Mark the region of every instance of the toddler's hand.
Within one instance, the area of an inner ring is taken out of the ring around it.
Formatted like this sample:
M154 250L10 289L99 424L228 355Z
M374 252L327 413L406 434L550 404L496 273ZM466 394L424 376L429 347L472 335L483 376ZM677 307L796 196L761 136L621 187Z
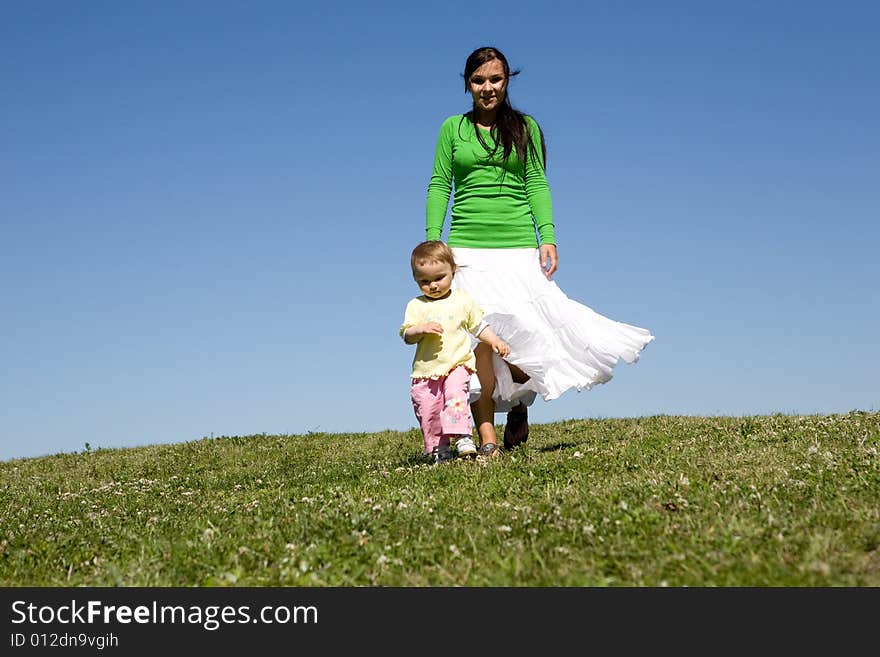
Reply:
M510 347L505 341L500 340L495 344L493 345L493 349L499 356L504 357L508 356L510 352Z
M441 335L443 332L443 328L441 324L434 321L423 324L421 332L424 334L432 334Z

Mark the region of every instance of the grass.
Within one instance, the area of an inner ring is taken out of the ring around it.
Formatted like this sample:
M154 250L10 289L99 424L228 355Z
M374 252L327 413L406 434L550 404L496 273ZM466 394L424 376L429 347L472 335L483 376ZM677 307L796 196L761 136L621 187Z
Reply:
M172 445L84 452L0 462L0 586L327 586L712 587L880 587L880 413L853 412L842 415L726 417L661 416L627 419L573 420L532 426L529 443L490 462L456 462L433 466L423 463L419 431L340 434L226 436Z

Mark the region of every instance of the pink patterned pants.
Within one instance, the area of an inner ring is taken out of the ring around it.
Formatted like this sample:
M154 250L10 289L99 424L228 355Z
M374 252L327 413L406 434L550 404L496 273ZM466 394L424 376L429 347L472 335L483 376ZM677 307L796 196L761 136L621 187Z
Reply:
M444 377L436 379L412 379L411 396L414 410L423 434L425 453L430 455L434 448L440 445L450 445L450 436L470 436L472 431L471 417L468 402L468 389L471 373L463 366L458 366Z

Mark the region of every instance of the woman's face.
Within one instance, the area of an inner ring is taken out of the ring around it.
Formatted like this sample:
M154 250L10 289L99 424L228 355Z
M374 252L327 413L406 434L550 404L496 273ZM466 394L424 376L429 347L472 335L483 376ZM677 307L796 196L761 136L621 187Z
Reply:
M479 110L485 112L491 112L498 109L505 97L506 93L507 80L502 62L496 58L485 63L474 71L468 80L475 107Z

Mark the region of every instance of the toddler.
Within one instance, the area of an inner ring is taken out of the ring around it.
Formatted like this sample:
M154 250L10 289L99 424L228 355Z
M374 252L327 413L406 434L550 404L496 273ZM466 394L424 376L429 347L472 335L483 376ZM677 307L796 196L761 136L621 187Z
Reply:
M475 457L477 451L473 441L468 392L470 377L477 367L470 335L488 345L503 358L509 354L510 346L498 337L483 319L483 311L465 291L451 288L456 266L452 250L443 241L431 240L417 245L411 255L412 276L423 294L411 300L406 307L404 321L399 332L406 343L417 345L412 368L411 400L423 434L425 453L433 463L448 461L453 457L453 449L459 458Z

